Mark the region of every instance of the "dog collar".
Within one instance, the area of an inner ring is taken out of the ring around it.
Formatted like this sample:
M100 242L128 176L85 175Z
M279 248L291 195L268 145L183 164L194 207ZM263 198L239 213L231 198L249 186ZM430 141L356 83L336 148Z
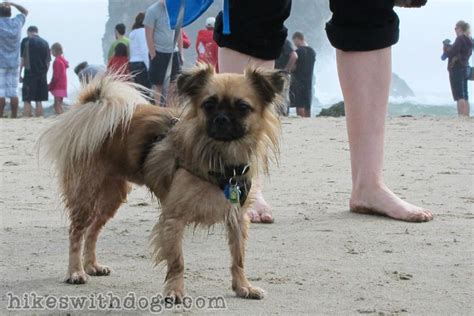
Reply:
M207 175L199 173L192 169L186 167L178 158L176 161L176 168L182 168L205 181L212 183L218 186L223 192L227 198L227 192L230 184L239 189L239 200L240 206L244 205L247 199L250 190L252 185L252 181L247 175L250 170L250 165L246 164L226 166L223 171L209 171Z

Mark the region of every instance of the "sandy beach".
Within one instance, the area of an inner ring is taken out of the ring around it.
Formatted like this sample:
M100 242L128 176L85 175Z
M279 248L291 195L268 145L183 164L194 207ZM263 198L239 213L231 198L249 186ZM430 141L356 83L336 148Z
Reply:
M415 224L350 213L347 208L350 192L349 153L344 119L301 119L291 118L284 120L280 165L273 165L263 193L274 208L275 225L251 225L246 261L248 275L253 284L266 289L267 295L263 301L252 301L236 298L230 288L229 256L224 228L218 225L211 231L188 230L185 241L186 289L190 296L216 297L221 295L225 298L227 314L244 315L272 314L291 315L303 314L378 315L472 315L474 311L473 242L474 221L473 160L474 121L451 118L392 118L388 119L386 162L386 181L403 198L434 210L435 220L429 223ZM134 187L128 201L107 225L98 243L98 260L114 269L109 277L92 278L87 285L68 285L62 282L67 268L68 236L67 220L58 196L56 182L47 163L38 160L34 145L41 131L52 119L9 120L0 120L0 171L1 175L0 200L0 254L1 290L0 307L4 315L8 302L7 291L21 297L25 293L35 292L39 295L76 296L111 292L123 298L130 292L149 297L161 292L165 275L164 270L153 268L147 246L149 233L159 214L158 204L143 187ZM35 314L60 314L66 311L35 311ZM188 314L199 314L204 312L193 308ZM106 313L115 315L119 312L107 308Z

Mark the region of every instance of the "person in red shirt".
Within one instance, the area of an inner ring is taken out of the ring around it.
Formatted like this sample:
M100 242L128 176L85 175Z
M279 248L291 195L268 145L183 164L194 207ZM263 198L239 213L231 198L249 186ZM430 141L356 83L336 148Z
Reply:
M68 61L64 58L63 53L63 49L60 43L56 43L52 45L51 50L52 54L55 58L53 65L53 76L49 85L49 90L54 97L54 109L56 114L58 115L63 113L63 101L67 96L67 69L69 65Z
M184 49L188 49L191 45L191 41L189 37L186 33L182 28L181 33L183 40L183 47Z
M124 43L120 43L116 45L114 55L110 60L107 69L108 71L120 76L130 76L129 65L129 59L128 48Z
M197 61L198 63L203 62L211 65L215 67L215 68L218 73L218 47L216 43L213 38L214 34L214 30L215 18L211 17L206 20L206 29L200 30L197 37L196 44L196 50L198 58Z

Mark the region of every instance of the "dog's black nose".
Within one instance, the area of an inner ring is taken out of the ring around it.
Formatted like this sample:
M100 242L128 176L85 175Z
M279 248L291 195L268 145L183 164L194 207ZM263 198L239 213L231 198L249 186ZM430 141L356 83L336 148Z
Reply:
M230 124L230 120L228 116L224 114L218 114L214 119L213 121L215 125L220 126L224 126Z

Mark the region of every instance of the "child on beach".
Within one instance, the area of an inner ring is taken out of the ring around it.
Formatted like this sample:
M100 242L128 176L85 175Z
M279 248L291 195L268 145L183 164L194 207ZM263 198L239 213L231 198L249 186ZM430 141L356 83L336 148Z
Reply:
M49 85L49 90L54 97L54 109L56 114L58 115L63 113L63 101L66 96L67 98L67 69L69 65L68 61L64 58L63 53L63 49L60 43L56 43L52 45L51 50L52 54L55 58L53 65L53 76Z
M124 43L120 43L115 46L114 56L110 60L108 64L107 70L121 76L130 76L129 65L129 59L128 48Z

